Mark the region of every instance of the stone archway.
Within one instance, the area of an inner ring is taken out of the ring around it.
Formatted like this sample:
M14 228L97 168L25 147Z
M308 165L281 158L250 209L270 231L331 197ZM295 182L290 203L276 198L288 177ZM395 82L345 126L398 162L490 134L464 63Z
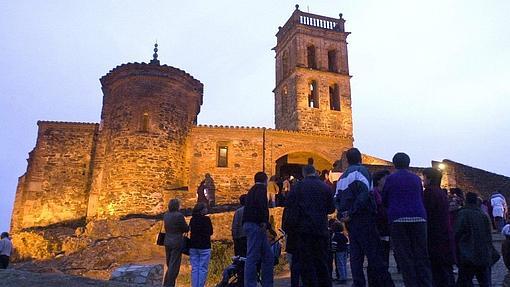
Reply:
M313 152L301 151L296 152L292 152L284 155L278 158L275 163L275 173L277 177L281 177L287 175L291 175L298 178L302 177L301 172L303 166L308 165L308 159L312 158L314 162L314 167L319 171L326 169L329 170L332 166L332 162L324 157Z

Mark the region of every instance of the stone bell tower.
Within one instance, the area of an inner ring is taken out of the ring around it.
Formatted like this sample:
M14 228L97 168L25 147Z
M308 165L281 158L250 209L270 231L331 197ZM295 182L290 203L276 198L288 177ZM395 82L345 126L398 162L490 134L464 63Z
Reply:
M279 27L277 34L277 44L274 49L276 53L276 86L274 90L275 98L275 124L277 129L311 132L352 139L352 122L351 97L346 38L351 33L345 32L344 25L345 21L340 13L340 18L333 18L302 12L296 4L296 9L283 27Z

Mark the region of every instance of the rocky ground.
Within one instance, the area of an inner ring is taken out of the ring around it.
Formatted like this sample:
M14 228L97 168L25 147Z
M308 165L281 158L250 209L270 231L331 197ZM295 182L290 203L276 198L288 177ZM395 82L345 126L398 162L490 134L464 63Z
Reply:
M36 272L30 272L22 265L15 265L16 269L0 270L0 286L46 286L50 287L57 286L75 286L79 287L84 286L131 286L127 284L106 281L77 276L67 275L56 269L49 266L45 268L38 268ZM493 286L510 286L510 275L504 264L502 259L495 264L492 271ZM290 277L288 271L284 271L275 279L275 287L290 286ZM396 265L391 255L390 257L391 261L390 266L390 272L395 282L396 286L403 286L402 277L396 270ZM501 245L502 237L496 234L493 236L496 249L500 251ZM182 280L179 280L181 286L186 286L190 283ZM350 286L352 280L350 277L347 285L333 285L336 286ZM188 273L190 270L181 270L181 273ZM215 286L213 282L209 282L208 286ZM350 274L350 269L347 273Z

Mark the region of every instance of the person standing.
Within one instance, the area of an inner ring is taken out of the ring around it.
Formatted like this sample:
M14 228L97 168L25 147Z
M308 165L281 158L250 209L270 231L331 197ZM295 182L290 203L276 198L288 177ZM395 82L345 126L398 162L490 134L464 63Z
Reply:
M390 237L389 226L387 218L387 213L386 209L382 203L382 197L381 193L383 189L385 183L386 177L391 173L387 170L384 170L373 173L373 190L376 203L377 207L376 224L379 233L381 249L384 263L387 267L389 266L390 246Z
M491 199L492 213L495 223L496 229L497 227L498 232L501 232L505 224L505 219L507 211L507 205L505 197L500 193L496 192L492 194Z
M234 245L234 255L237 256L246 257L247 244L247 240L246 235L243 229L243 220L244 208L246 200L246 194L244 194L239 197L239 201L241 205L234 213L232 225L232 234Z
M352 148L346 151L346 157L349 165L338 181L336 189L335 201L337 202L339 220L347 223L349 232L350 242L350 257L351 269L353 280L353 286L366 286L366 281L363 269L364 260L366 255L368 260L369 272L369 276L374 283L378 286L394 286L393 282L387 268L384 264L380 250L380 243L379 234L375 223L377 210L376 204L372 190L372 183L370 174L366 168L360 164L362 159L359 149Z
M491 286L491 272L492 256L495 251L492 245L491 227L489 219L477 205L477 194L469 192L466 195L466 205L459 211L455 226L455 240L457 244L457 255L459 270L457 286L472 286L472 280L475 275L481 287Z
M192 213L192 217L190 221L190 253L191 275L192 287L204 287L207 279L209 262L211 257L211 236L213 233L213 227L210 218L206 215L208 211L206 203L197 203L193 209Z
M179 212L180 207L180 203L178 199L172 199L169 203L168 210L164 215L165 239L164 241L166 257L167 269L164 279L163 286L170 287L174 287L180 269L182 254L181 252L183 248L184 241L183 234L189 232L189 227L185 220L184 215Z
M247 238L247 255L245 263L244 278L244 287L257 287L257 264L260 263L261 281L262 287L268 287L273 286L273 271L274 257L266 232L269 226L269 213L267 195L267 175L263 172L257 172L254 177L255 183L247 193L243 217L243 228Z
M328 260L330 251L329 246L328 215L335 211L331 189L324 182L320 180L315 169L312 165L308 165L303 168L303 173L304 179L298 182L290 191L286 207L286 229L290 231L289 233L295 235L298 262L302 279L304 286L317 287L324 287L331 286L331 275Z
M335 261L336 271L338 275L338 284L345 284L347 281L347 249L348 239L343 232L344 232L344 227L342 223L336 220L333 224L332 230L333 228L332 245L332 252L334 252L334 257Z
M271 177L268 183L267 189L267 193L269 208L272 208L277 206L276 203L276 195L280 193L279 187L276 181L276 176L271 176Z
M0 269L7 269L7 268L9 264L10 258L13 248L13 246L9 236L9 232L2 232L0 236Z
M452 248L453 236L452 229L449 220L449 206L447 194L440 186L442 177L441 171L434 168L427 168L423 170L424 196L424 205L427 215L427 229L428 245L433 283L434 287L446 286L450 287L454 285L454 277L453 272L454 256Z
M399 152L393 158L393 163L397 171L387 177L385 183L382 194L383 204L387 209L388 217L390 224L390 235L392 240L397 261L400 267L405 285L408 286L432 286L432 278L428 251L427 230L427 217L423 202L423 190L421 178L408 170L410 162L409 156L405 153Z
M209 173L206 173L204 179L200 184L197 190L197 203L202 202L206 203L209 207L214 207L215 205L215 194L216 188L214 182L214 181Z

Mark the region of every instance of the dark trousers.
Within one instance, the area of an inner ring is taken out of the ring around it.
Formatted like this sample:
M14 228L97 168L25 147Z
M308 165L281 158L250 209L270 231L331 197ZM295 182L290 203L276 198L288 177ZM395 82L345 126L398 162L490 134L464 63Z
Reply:
M9 261L10 257L5 255L0 255L0 269L7 269L8 265L9 265Z
M415 286L417 287L424 286L428 287L432 285L432 279L427 244L427 222L413 222L411 223L393 223L391 226L391 238L393 242L394 250L396 258L401 270L404 282L406 286Z
M372 220L360 221L354 219L349 222L350 246L350 256L351 270L353 281L353 286L360 287L366 286L366 282L364 274L363 265L365 257L366 255L368 262L369 270L367 270L369 281L375 285L373 286L394 286L394 284L383 261L379 236L375 223Z
M300 234L297 239L298 253L298 261L303 285L307 287L332 287L330 268L328 267L329 251L329 240L327 237L323 237L307 234Z
M295 253L291 253L292 258L291 261L290 271L291 275L291 287L300 287L300 279L301 273L300 275L299 260L299 256L297 252L293 252Z
M431 257L431 270L433 282L433 287L453 287L455 284L452 265L444 262L439 258L435 259Z
M247 249L247 238L245 237L240 238L234 239L234 255L237 256L246 257Z
M176 249L169 246L165 246L167 269L164 278L163 286L169 286L174 287L180 268L182 256L182 246L176 246Z
M465 265L459 265L459 272L457 281L456 286L463 287L468 287L473 286L472 280L475 275L477 279L480 287L486 287L491 286L491 267L484 267Z

